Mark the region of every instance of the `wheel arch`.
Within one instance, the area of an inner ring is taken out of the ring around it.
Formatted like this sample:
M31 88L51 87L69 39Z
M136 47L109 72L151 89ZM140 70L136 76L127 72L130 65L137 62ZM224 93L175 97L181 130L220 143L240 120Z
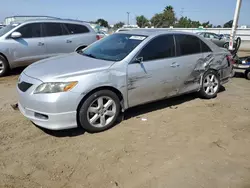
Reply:
M219 77L219 79L221 79L221 75L220 70L218 70L214 68L210 68L205 71L204 72L201 76L200 79L200 88L202 85L203 78L206 73L211 70L217 73Z
M7 56L6 56L2 53L0 51L0 55L4 57L8 64L9 64L9 62Z
M74 50L77 51L81 48L83 47L86 48L88 46L86 45L81 45L79 46Z
M100 86L102 87L98 87L88 92L81 100L77 107L77 122L78 120L78 114L81 107L84 102L89 96L98 91L105 90L109 90L115 93L118 97L120 101L122 111L123 109L124 111L124 97L121 91L116 88L112 86Z

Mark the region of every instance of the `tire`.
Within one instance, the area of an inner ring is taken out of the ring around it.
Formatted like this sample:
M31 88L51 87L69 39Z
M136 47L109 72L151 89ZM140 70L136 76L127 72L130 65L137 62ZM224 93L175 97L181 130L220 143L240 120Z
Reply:
M9 65L7 61L4 57L0 55L0 77L2 77L6 75L8 73L9 69Z
M250 70L246 70L245 73L245 78L249 80L250 80Z
M223 46L224 48L229 49L229 43L225 43Z
M199 93L202 98L209 99L214 98L216 97L218 92L219 92L220 86L220 81L219 76L216 71L212 70L207 70L209 71L205 72L202 78L202 85L200 90Z
M120 112L120 101L117 95L113 92L109 90L100 90L90 95L87 99L82 102L78 111L78 122L82 128L83 127L87 132L94 133L101 132L106 130L114 126L115 122L116 122ZM103 106L101 103L102 100Z

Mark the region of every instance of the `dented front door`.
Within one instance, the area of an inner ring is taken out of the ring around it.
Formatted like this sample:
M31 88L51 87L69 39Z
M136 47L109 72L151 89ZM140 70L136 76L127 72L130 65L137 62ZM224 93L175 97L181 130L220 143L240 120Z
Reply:
M152 61L148 61L139 63L128 64L128 73L127 71L128 76L127 82L128 94L128 101L129 107L135 106L141 104L161 99L170 96L177 94L175 79L178 66L179 65L175 64L176 58L170 58L168 59L164 59ZM175 68L172 67L175 66Z

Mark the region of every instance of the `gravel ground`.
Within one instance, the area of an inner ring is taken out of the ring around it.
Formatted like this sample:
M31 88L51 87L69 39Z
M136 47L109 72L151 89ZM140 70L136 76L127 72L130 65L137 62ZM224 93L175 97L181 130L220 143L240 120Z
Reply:
M16 71L10 76L0 79L0 89L1 93L0 100L0 187L10 188L15 187L35 188L40 187L67 188L71 187L88 188L179 188L199 188L203 187L210 188L250 188L250 81L242 78L242 74L238 74L230 82L225 85L225 89L219 93L217 98L210 100L203 100L198 98L193 94L162 101L128 110L125 115L125 120L113 128L105 132L97 134L89 134L80 129L76 129L64 131L45 131L36 127L21 115L19 111L11 109L10 105L16 102L15 85L20 72Z

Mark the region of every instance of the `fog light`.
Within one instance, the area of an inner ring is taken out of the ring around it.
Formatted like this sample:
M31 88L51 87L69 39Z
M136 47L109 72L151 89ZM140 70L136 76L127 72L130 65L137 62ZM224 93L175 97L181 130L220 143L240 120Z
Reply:
M46 120L48 120L48 115L42 114L35 112L34 114L36 118Z

